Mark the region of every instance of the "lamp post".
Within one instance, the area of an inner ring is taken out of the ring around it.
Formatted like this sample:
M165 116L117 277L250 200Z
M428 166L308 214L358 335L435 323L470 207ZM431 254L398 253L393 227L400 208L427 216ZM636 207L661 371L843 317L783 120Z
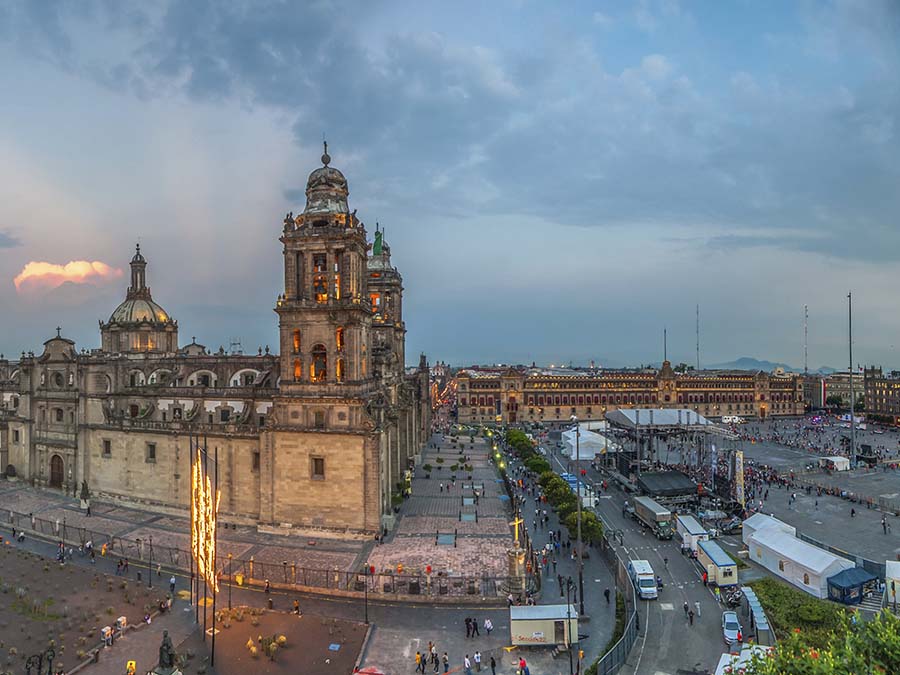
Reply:
M368 580L370 572L370 567L367 562L364 567L364 590L365 624L367 625L369 624L368 611L368 588L369 582Z
M573 666L573 657L571 647L571 638L570 634L571 622L571 612L570 591L573 584L571 577L566 577L567 619L565 633L567 650L569 654L570 673L574 673Z
M576 416L573 414L571 418L575 425L576 437L576 460L575 464L577 508L577 564L579 583L579 612L582 617L585 613L584 598L582 534L582 508L581 485L581 477L580 468L578 463L580 459L580 427Z
M153 550L152 543L152 533L149 537L149 551L148 574L148 588L152 588L152 554Z
M229 578L228 591L228 607L230 611L232 608L232 603L231 590L233 585L232 564L232 553L228 552L228 574Z

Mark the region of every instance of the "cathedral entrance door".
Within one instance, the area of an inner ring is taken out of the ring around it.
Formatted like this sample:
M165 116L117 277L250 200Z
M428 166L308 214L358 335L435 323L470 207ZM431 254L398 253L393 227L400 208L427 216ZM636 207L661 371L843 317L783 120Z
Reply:
M51 459L50 464L50 487L61 488L63 481L63 460L58 454L54 454Z

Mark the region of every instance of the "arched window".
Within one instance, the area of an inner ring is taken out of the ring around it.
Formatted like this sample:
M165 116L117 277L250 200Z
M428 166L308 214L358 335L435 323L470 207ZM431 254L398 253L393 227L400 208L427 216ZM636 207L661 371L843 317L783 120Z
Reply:
M310 364L310 380L313 382L325 382L327 377L327 351L324 345L319 344L313 347L312 354L312 360Z
M326 254L315 254L313 257L314 276L313 277L313 293L317 303L326 303L328 299L327 272L327 259Z
M293 353L300 353L301 349L301 337L299 328L293 331L292 339Z
M61 388L63 385L64 380L63 379L63 375L58 372L54 374L54 385Z
M344 334L344 328L339 326L336 330L335 340L336 338L336 349L343 352L345 343Z
M336 360L335 374L337 382L343 382L344 378L344 359L340 358Z
M302 378L302 368L300 359L295 359L293 363L293 376L295 381L300 381Z

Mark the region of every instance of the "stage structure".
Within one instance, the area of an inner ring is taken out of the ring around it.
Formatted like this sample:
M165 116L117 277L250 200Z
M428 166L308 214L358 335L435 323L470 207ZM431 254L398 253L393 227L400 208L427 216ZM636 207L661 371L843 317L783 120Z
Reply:
M216 598L219 589L217 567L217 518L220 496L218 485L218 465L217 461L218 449L214 451L212 476L210 475L208 463L210 459L205 436L202 446L198 437L190 436L190 443L193 460L191 478L191 539L192 561L192 601L195 605L195 619L199 624L199 606L200 584L203 584L203 605L204 609L203 636L204 642L207 634L207 591L212 595L212 620L210 665L214 667L216 632ZM196 577L193 569L196 565Z
M675 468L687 474L702 486L694 498L698 500L703 495L720 498L726 502L737 501L743 506L743 441L729 427L717 424L692 410L686 409L620 409L607 413L606 419L622 445L622 451L618 453L616 471L622 481L636 488L640 485L642 472L655 471L667 466Z

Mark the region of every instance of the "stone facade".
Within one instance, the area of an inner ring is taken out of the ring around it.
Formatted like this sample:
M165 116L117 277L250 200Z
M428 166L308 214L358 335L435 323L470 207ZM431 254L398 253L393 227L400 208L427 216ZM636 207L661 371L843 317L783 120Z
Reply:
M285 219L282 234L285 286L276 303L280 341L280 354L211 352L195 340L178 348L178 324L152 298L147 282L147 262L139 248L131 262L131 282L124 301L100 327L101 348L81 351L58 331L38 355L29 352L13 362L0 357L0 469L30 483L75 494L83 480L94 495L180 510L189 508L191 435L218 453L221 508L226 520L272 526L288 525L368 534L392 526L391 496L403 488L405 473L418 457L431 425L429 370L423 354L417 367L405 369L405 326L402 315L402 282L380 230L373 247L368 244L364 226L347 207L347 181L324 154L322 167L310 174L305 212Z
M458 422L463 423L503 423L565 422L574 415L583 420L602 420L607 411L623 408L689 408L707 417L738 416L764 418L768 416L800 415L804 413L802 377L797 375L742 371L691 371L676 374L666 360L661 369L623 370L544 370L536 368L472 368L459 371L455 377Z
M864 372L864 393L865 411L867 418L873 421L896 425L900 425L900 371L891 371L885 375L881 367L865 367ZM861 393L857 392L855 395L858 399Z

